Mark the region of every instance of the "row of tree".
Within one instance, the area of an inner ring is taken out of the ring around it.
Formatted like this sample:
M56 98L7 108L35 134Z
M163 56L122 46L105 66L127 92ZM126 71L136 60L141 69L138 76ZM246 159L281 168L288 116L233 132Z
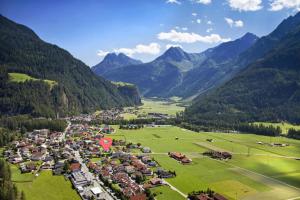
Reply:
M1 117L0 120L0 127L4 127L11 130L21 130L21 132L31 131L35 129L45 129L43 128L49 129L52 131L64 131L68 123L64 120L59 119L55 119L37 118L33 118L27 115L17 115L19 116L5 117Z
M19 193L16 186L13 183L11 179L11 171L9 166L7 162L2 159L0 159L0 199L3 200L25 200L25 197L24 192Z

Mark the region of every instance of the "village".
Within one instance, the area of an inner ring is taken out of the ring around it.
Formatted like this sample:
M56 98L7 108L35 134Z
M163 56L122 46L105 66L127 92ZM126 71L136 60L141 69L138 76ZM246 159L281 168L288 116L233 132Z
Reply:
M140 144L127 143L123 140L111 140L111 147L105 150L100 141L108 135L116 133L114 129L108 125L98 126L92 126L80 124L71 124L70 121L65 132L52 132L47 129L36 130L26 133L26 137L20 140L12 142L9 149L4 152L5 158L12 164L18 165L21 173L33 173L38 177L41 170L52 170L53 175L63 175L70 179L74 188L83 199L154 199L153 195L148 189L166 184L164 179L176 176L176 172L169 171L160 167L156 161L151 156L151 149ZM170 152L170 157L175 159L183 164L187 164L193 162L185 156L178 152ZM133 129L142 128L141 125L126 125L119 128ZM137 152L137 150L141 153L131 153L132 151ZM84 117L88 119L89 115ZM74 120L79 118L77 116Z

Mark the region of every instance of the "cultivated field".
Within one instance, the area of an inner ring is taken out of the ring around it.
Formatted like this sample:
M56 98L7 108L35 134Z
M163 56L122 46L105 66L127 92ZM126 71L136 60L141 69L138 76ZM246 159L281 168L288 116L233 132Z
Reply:
M152 155L164 169L175 170L177 175L176 178L166 179L177 191L173 190L169 187L156 188L152 190L158 194L157 199L184 199L183 195L195 190L207 189L209 187L231 199L288 199L298 197L300 198L300 160L295 159L300 156L300 141L280 137L276 138L247 134L197 133L176 127L157 127L153 128L146 128L138 130L117 130L116 134L110 137L121 139L126 138L127 142L141 143L144 146L149 146L152 150ZM209 149L229 151L233 154L233 159L229 161L224 161L214 160L207 157L203 157L201 154ZM182 152L194 160L191 165L183 165L168 157L167 152L175 151ZM268 145L259 144L256 142L263 142L267 143L274 142L288 143L291 146L283 147L272 147ZM213 142L207 142L206 139L213 139ZM178 140L174 139L178 136Z
M275 127L279 127L278 126L282 129L282 133L285 134L287 134L288 130L292 128L296 130L300 130L300 125L295 125L288 123L284 122L280 123L262 122L257 122L254 124L261 124L265 126L269 126L271 125Z
M176 115L177 111L178 112L184 111L185 108L184 107L179 105L180 103L174 100L170 100L169 102L165 101L156 100L148 99L143 99L142 101L143 105L139 106L137 110L136 109L136 114L130 113L126 113L122 114L124 118L128 120L137 118L137 115L145 115L149 113L159 113L172 115Z

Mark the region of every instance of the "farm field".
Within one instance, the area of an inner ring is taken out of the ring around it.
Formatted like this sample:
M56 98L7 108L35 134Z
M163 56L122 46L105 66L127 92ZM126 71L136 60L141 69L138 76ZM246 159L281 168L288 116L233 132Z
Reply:
M168 126L162 127L146 128L138 130L117 130L116 134L110 137L117 139L126 139L127 142L140 143L151 148L153 157L164 168L168 170L176 171L177 177L165 180L181 192L187 194L194 190L204 190L209 187L219 193L230 199L286 199L300 197L300 161L295 159L300 156L300 141L280 137L274 138L249 134L205 133L198 133L176 127ZM215 160L202 156L203 152L211 149L228 151L233 154L233 159L228 161L223 161ZM157 199L169 199L173 195L175 200L180 197L184 199L179 193L166 187L152 189L158 194ZM175 160L168 157L167 153L171 151L176 151L184 153L194 161L189 165L182 165ZM268 143L273 142L278 142L290 144L290 146L284 147L272 147L268 145L257 144L258 141ZM207 142L206 139L213 139L213 142Z
M12 176L12 180L16 185L19 191L24 191L26 199L33 200L49 199L54 200L70 200L68 199L76 200L80 200L79 195L72 188L71 182L69 180L65 180L64 176L53 176L51 171L42 171L37 178L33 174L29 173L21 174L19 169L15 165L11 165Z
M167 101L156 100L148 99L142 99L142 104L144 105L139 106L136 111L136 114L130 113L125 113L124 112L123 117L128 120L137 118L137 115L144 115L150 113L156 112L159 113L172 115L176 115L177 112L184 111L185 108L182 106L178 105L177 101L173 100L169 102ZM130 107L126 109L132 109L132 107Z
M288 130L292 128L298 130L300 130L300 125L295 125L288 123L284 122L280 123L262 122L257 122L253 124L261 124L265 126L269 126L271 125L277 127L279 126L282 130L283 135L284 134L287 134Z

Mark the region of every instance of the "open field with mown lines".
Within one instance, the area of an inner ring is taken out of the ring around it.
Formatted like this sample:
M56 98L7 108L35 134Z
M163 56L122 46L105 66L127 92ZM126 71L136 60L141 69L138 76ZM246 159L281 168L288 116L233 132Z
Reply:
M231 199L288 199L298 197L300 198L300 160L295 159L300 156L300 141L279 137L270 137L248 134L203 133L197 133L176 127L157 127L153 128L146 128L138 130L117 130L116 134L110 137L117 139L126 139L127 142L140 143L144 146L149 146L152 150L152 155L163 168L176 171L177 177L165 180L168 182L182 193L187 194L192 191L206 189L209 187ZM210 149L227 151L233 153L233 159L228 161L223 161L215 160L202 156L203 152ZM166 187L153 189L154 192L158 194L157 199L184 199L184 197L177 192ZM175 160L168 157L167 153L171 151L176 151L184 153L193 160L192 165L182 165ZM266 145L256 144L260 142L268 143L273 142L287 143L291 146L283 147L273 147ZM213 139L213 142L207 142L206 139ZM174 139L178 136L178 140Z

